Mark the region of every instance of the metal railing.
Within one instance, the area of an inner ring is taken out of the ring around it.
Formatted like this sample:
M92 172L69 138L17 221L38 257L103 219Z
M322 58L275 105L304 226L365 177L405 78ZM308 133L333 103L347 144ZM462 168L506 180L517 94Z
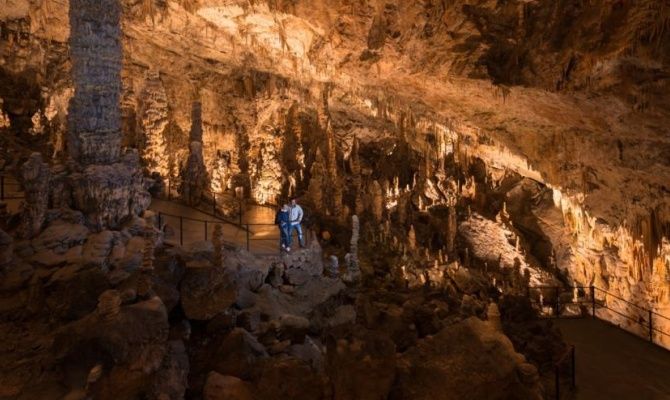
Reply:
M643 338L662 348L670 350L658 339L670 338L670 332L663 331L658 326L658 321L663 320L670 323L670 318L656 312L649 308L636 304L603 289L593 286L570 286L566 287L554 286L529 286L528 293L531 303L539 307L541 316L559 318L580 318L588 315L602 320ZM636 326L640 329L628 329L607 319L599 310L607 310L631 322L631 326ZM531 294L532 290L552 296L547 304L536 299ZM612 303L621 302L625 307L616 307L610 303L609 299L615 299ZM551 315L542 312L545 306L551 307ZM571 305L577 305L580 310L566 310ZM572 295L569 302L564 300L566 296L561 296L568 293ZM566 313L562 311L572 311Z
M13 177L9 176L2 174L4 175L0 175L0 201L9 200L15 200L24 199L25 195L20 184Z
M180 196L178 192L175 195L175 189L172 185L170 180L164 193L165 198L169 201L177 200L178 202L215 218L221 218L230 223L237 223L239 226L244 224L243 219L247 206L251 204L247 203L247 199L234 197L230 192L216 192L210 189L203 189L203 195L196 201L186 201ZM237 210L237 221L233 222L230 218L226 217L221 210L221 206L227 201L229 205L233 203ZM271 204L252 204L253 206L266 208L276 210L278 206Z
M556 400L560 400L562 392L561 387L564 381L565 376L568 375L568 380L569 388L572 392L576 387L576 368L575 347L574 345L570 345L559 359L554 364L554 395Z
M219 219L215 219L207 220L176 215L158 211L158 222L161 229L174 228L177 238L173 239L175 243L181 246L185 245L185 239L205 240L206 242L212 236L214 227L218 224L222 225L223 229L224 242L229 245L237 247L243 247L248 251L252 252L252 244L255 242L273 242L277 243L276 252L279 253L279 233L271 237L254 237L255 233L252 228L261 227L277 229L275 224L248 223L242 224L238 224Z

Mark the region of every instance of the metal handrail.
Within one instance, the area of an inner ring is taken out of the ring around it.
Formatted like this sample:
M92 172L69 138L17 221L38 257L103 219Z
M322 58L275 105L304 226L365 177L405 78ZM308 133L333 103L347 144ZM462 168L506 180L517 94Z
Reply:
M7 187L13 187L22 188L22 185L18 182L7 182L7 177L14 179L13 177L5 174L0 174L0 200L17 200L24 199L26 195L16 196L6 196L7 191L4 189ZM22 193L22 191L13 191L18 194Z
M576 387L576 368L575 347L574 345L570 345L563 354L554 364L555 395L555 399L559 400L561 395L560 385L561 377L562 366L569 357L570 361L570 387L573 391Z
M565 294L568 290L581 289L588 289L590 298L591 314L593 318L598 318L607 322L607 320L598 316L596 312L597 308L603 308L629 320L643 328L647 328L648 333L647 337L650 342L664 349L669 350L654 340L654 332L659 333L660 335L670 337L670 332L663 331L654 325L654 316L670 321L670 318L651 309L632 302L601 288L594 286L569 286L565 287L557 286L528 286L528 296L530 293L530 289L553 289L556 293L556 300L554 316L561 319L560 308L560 294L562 289ZM599 301L595 298L597 290L602 293L635 308L640 311L646 314L646 318L635 318L634 316L628 315L610 306L604 301ZM576 302L571 302L568 304L588 304L588 301L578 301ZM616 326L622 329L629 330Z
M202 223L204 228L204 239L208 241L209 224L231 225L245 232L245 242L247 251L250 251L250 243L253 241L277 241L279 238L251 238L252 233L250 227L257 226L275 226L275 224L265 224L259 223L238 225L221 219L213 220L207 220L166 213L158 211L158 223L162 228L163 217L179 218L179 242L180 246L184 246L184 230L183 221L190 221Z

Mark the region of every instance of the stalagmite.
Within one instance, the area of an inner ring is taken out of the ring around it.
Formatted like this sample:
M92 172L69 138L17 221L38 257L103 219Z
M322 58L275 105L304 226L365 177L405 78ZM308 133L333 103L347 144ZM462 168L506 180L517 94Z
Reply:
M362 184L361 169L359 153L359 142L357 138L358 137L354 137L352 145L351 153L349 162L352 175L353 186L353 190L355 194L354 214L360 215L363 213L364 205L360 193L362 189Z
M223 228L222 224L217 224L214 226L213 237L212 241L214 248L214 265L218 267L224 267L225 258L224 240L223 233Z
M447 254L453 254L454 251L455 241L458 229L457 219L456 212L456 205L451 205L448 210L447 233Z
M110 322L114 321L118 319L122 302L121 296L117 290L107 290L100 295L98 299L97 313L103 321Z
M370 195L370 202L372 215L375 223L380 223L383 219L383 212L384 208L383 203L383 194L381 186L376 180L371 183L369 197Z
M185 202L190 205L194 205L199 203L205 194L205 190L209 188L209 177L205 166L202 145L202 105L198 102L194 102L192 106L192 122L190 136L189 156L182 173L181 196Z
M22 181L25 192L25 201L23 205L21 233L23 237L30 238L39 233L44 223L49 201L49 197L51 173L47 164L42 161L42 156L38 153L33 153L28 160L21 168Z
M308 190L309 196L314 206L319 208L324 206L323 194L324 186L325 186L324 177L326 172L322 155L319 149L317 148L314 162L311 168L311 179L309 183L309 188Z
M332 254L329 258L330 261L329 266L329 273L331 277L339 277L340 273L339 268L339 260L337 256L333 255Z
M361 277L361 273L359 265L358 252L358 244L360 229L358 216L354 215L352 218L352 232L350 244L350 252L346 256L347 271L344 280L351 283L359 281Z
M416 233L414 227L414 225L410 225L410 229L409 229L407 241L409 249L411 250L415 250L417 246L416 239Z
M342 221L344 217L343 210L343 192L341 183L338 174L337 153L337 149L334 132L329 122L326 130L327 142L327 167L329 182L329 186L331 190L331 210L333 215L337 218Z
M153 227L148 226L145 230L144 235L145 242L145 246L143 252L143 259L141 269L142 272L146 273L150 273L154 270L155 250L155 233Z
M144 134L142 150L142 158L145 162L149 171L158 173L161 177L168 177L168 159L167 144L165 138L165 130L169 121L168 117L169 110L168 99L158 71L148 71L145 82L145 86L140 97L139 113L141 128Z

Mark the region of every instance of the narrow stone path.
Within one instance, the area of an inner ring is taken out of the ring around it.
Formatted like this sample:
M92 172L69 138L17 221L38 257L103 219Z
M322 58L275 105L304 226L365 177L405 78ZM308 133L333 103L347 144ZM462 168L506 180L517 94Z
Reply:
M167 224L166 233L166 242L178 245L180 241L180 226L183 233L183 241L184 245L207 239L211 240L214 228L217 223L223 224L224 240L239 247L246 248L247 244L247 223L249 234L249 251L258 255L279 255L279 234L274 222L274 213L271 208L251 205L246 208L242 221L242 226L228 222L196 209L171 201L153 199L150 209L156 212L162 213L162 221ZM181 221L178 217L184 217Z
M658 347L636 336L597 319L584 318L580 319L563 319L555 321L567 342L576 346L577 389L574 398L580 400L661 400L670 399L670 351Z

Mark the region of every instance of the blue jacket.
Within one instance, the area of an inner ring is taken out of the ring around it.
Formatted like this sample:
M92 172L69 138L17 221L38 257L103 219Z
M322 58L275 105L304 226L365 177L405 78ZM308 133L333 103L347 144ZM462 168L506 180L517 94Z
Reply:
M278 210L275 217L275 224L278 225L285 225L289 223L289 212L287 211Z

